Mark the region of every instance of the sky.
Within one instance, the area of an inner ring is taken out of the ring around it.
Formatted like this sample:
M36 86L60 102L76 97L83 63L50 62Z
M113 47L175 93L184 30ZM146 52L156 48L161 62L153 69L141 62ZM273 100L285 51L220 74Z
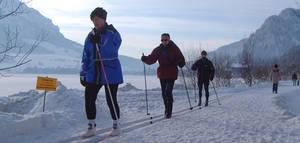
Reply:
M59 26L60 30L64 35L67 38L77 42L83 44L86 37L93 25L90 19L90 13L97 7L103 7L108 13L107 20L108 24L113 24L121 35L123 41L118 54L139 58L143 53L150 54L152 50L160 44L160 35L163 33L169 33L173 41L184 51L189 51L189 49L196 49L200 48L209 51L215 50L221 46L229 44L247 37L262 25L265 19L270 16L279 14L283 9L291 7L294 8L299 8L300 0L162 0L149 0L145 1L139 0L33 0L28 5L36 9L44 15L52 20L54 24Z

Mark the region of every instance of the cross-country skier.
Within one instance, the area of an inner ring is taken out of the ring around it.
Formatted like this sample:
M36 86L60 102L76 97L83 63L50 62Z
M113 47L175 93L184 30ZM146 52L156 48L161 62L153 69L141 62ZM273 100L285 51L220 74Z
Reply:
M113 26L106 23L107 12L102 8L96 7L98 8L94 9L90 15L90 18L94 25L93 29L88 35L85 41L82 59L82 65L80 75L80 80L81 84L85 87L85 104L86 114L88 121L88 128L87 132L82 137L89 137L95 135L96 127L95 119L96 117L96 109L95 102L97 98L97 94L103 85L105 87L106 99L107 105L108 105L113 123L112 131L110 135L114 136L120 134L120 130L119 123L117 122L120 117L120 113L119 106L117 100L117 92L119 84L123 83L123 79L121 67L120 62L118 58L118 51L121 44L121 37L119 33ZM103 70L100 62L103 62L104 68L106 72L113 101L111 101ZM98 44L99 49L100 53L97 51L96 44ZM115 106L116 113L113 111ZM100 56L102 57L102 61L100 61Z
M167 119L171 118L172 114L173 100L173 96L172 92L175 80L177 79L178 75L178 70L177 65L181 68L185 65L185 60L180 50L175 43L171 40L170 39L170 35L167 33L163 33L161 36L161 44L153 50L151 54L147 56L142 56L141 59L143 62L149 65L156 63L157 60L159 64L159 66L157 70L157 75L160 80L162 95L165 107L165 116Z
M298 80L297 75L295 72L294 72L292 76L293 86L296 86L297 84L297 78Z
M281 79L280 72L277 64L275 64L274 67L271 72L271 80L273 84L273 93L277 94L278 92L278 84Z
M198 106L202 107L201 106L202 102L201 97L202 99L202 88L204 84L204 86L206 98L205 106L208 106L209 94L209 80L212 81L214 77L214 72L215 70L213 65L211 61L207 59L207 53L206 51L202 51L201 54L202 58L196 61L192 66L192 70L197 70L198 72L198 78L199 96L199 101Z

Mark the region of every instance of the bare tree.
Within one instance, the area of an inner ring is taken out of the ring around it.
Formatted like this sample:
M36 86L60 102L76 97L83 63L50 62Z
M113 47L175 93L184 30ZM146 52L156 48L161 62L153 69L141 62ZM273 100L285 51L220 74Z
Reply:
M25 12L24 7L25 4L30 2L33 0L20 0L16 7L11 7L13 8L9 11L5 13L1 13L0 16L0 20L1 20L10 16L15 16L19 14L21 14ZM0 8L2 8L6 7L10 4L13 2L11 0L10 3L6 0L0 0Z
M199 47L189 47L188 49L184 49L183 51L184 57L185 55L186 65L186 69L184 69L184 70L186 74L186 78L188 87L198 88L197 87L197 74L196 72L191 70L191 68L195 61L198 60L201 55L202 48L200 42Z
M251 87L253 83L253 78L252 71L254 63L253 54L254 53L253 50L254 43L253 42L250 37L249 40L245 42L243 46L242 57L242 63L247 66L246 67L245 73L242 74L242 78L244 79L246 84L247 84Z
M29 48L25 48L25 44L21 42L20 35L20 31L16 26L12 31L12 28L8 26L4 32L4 35L6 39L1 39L4 40L0 42L0 63L2 66L5 62L7 64L6 65L0 67L0 71L3 71L15 68L21 66L30 62L32 60L28 59L28 58L31 53L40 45L40 43L46 40L47 34L46 32L41 31L41 33L37 35L36 39L33 42ZM0 13L0 20L2 20L11 16L14 16L19 15L24 13L25 11L24 7L26 3L30 2L32 0L24 1L20 0L16 7L11 7L11 10L9 11L4 12ZM8 6L9 4L13 5L12 2L14 1L9 1L12 3L8 3L10 2L6 0L0 0L0 7L1 9ZM15 61L12 64L11 61Z
M231 66L232 62L230 56L228 55L217 56L215 52L212 59L215 69L215 82L217 87L228 87L230 86L230 82L232 77L231 74L231 70L229 70Z

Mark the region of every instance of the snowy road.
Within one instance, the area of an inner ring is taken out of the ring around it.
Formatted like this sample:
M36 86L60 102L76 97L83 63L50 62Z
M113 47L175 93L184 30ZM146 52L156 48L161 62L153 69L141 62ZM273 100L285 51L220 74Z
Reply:
M105 142L189 142L193 143L198 142L243 142L247 143L252 142L300 142L300 120L299 116L293 116L289 114L276 105L276 96L270 93L270 89L262 88L255 88L239 93L222 94L222 105L220 106L215 103L208 106L209 107L198 110L191 111L181 115L175 116L170 120L164 120L151 126L125 133L120 137L106 139ZM286 96L287 93L300 93L300 89L285 86L280 88L280 96ZM176 106L180 106L184 107L186 105L175 105Z

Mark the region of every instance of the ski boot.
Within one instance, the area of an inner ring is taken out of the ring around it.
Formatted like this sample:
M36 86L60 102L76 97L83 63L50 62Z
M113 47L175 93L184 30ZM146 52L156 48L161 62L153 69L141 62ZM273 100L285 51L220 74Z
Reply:
M93 124L88 124L88 131L87 129L86 134L85 132L82 136L82 138L88 138L94 136L96 133L96 124L92 125Z
M113 127L111 133L108 135L113 137L114 136L119 136L121 134L121 130L119 124L113 124Z

